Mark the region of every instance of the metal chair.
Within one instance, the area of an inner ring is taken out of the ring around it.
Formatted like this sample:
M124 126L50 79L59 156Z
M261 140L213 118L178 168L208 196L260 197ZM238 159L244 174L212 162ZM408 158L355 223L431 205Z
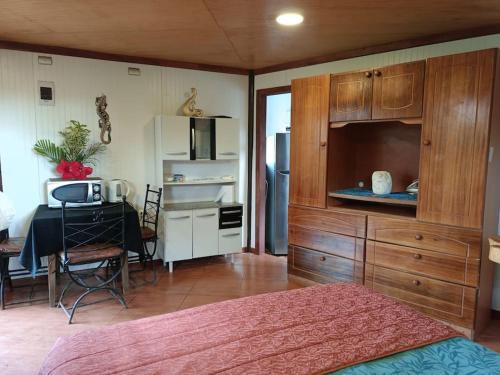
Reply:
M155 284L157 280L157 273L154 258L157 249L158 231L158 225L160 204L161 202L162 188L155 190L150 189L150 184L147 184L146 194L142 218L141 235L144 249L143 270L145 270L148 261L152 262L153 274L153 278L152 283ZM150 253L148 246L151 242L153 245L153 249Z
M23 237L10 238L7 230L5 230L0 232L0 307L3 311L7 306L19 304L29 303L48 300L47 298L39 299L33 299L34 286L41 285L32 283L29 285L16 286L16 288L21 288L30 287L29 299L19 300L14 300L13 302L5 303L5 286L8 281L10 291L14 289L9 268L10 258L19 257L25 242L25 238Z
M66 207L66 202L62 202L63 252L59 253L61 263L70 280L61 292L58 306L62 308L69 319L68 323L71 324L74 315L77 308L115 298L127 309L126 303L120 291L116 285L116 280L121 273L125 260L124 239L125 227L125 198L122 203L111 205L95 207L70 208ZM75 285L86 290L75 301L70 308L65 307L63 300L66 294ZM110 298L82 304L82 300L90 294L99 291L106 291L110 293ZM119 263L119 267L113 267L110 275L106 268L106 272L99 272L106 266L108 262ZM80 266L95 264L97 266L90 268Z

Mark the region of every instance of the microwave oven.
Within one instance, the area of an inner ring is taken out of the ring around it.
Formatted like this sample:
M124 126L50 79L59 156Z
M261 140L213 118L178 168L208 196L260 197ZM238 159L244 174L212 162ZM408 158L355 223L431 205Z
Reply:
M89 178L82 180L66 180L58 178L48 179L47 184L48 206L51 208L56 208L61 207L63 200L67 202L66 207L78 207L100 205L102 204L103 180L99 178Z

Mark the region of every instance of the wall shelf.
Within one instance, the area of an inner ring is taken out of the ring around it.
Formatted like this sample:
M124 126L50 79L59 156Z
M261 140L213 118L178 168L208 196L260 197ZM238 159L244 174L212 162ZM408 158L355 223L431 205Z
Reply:
M417 200L413 200L393 198L385 196L362 195L358 195L350 194L339 192L330 192L327 196L340 199L347 199L357 201L361 201L379 203L391 204L403 206L416 207L417 205Z
M236 183L236 180L221 179L217 179L215 178L213 179L189 180L187 180L183 182L164 182L164 186L179 186L198 185L204 185L225 184L232 184Z

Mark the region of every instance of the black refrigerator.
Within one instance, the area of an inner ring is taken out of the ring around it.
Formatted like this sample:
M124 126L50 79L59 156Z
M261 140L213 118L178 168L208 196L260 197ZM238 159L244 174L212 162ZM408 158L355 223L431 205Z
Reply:
M275 135L267 137L266 148L266 215L265 238L266 249L275 255L288 255L288 231L289 165L290 133L276 133Z

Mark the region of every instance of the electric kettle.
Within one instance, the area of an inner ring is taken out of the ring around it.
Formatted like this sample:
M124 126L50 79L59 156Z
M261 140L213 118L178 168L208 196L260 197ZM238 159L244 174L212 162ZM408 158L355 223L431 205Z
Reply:
M126 180L114 179L107 183L106 195L108 202L122 202L122 196L128 197L130 191L130 185Z

